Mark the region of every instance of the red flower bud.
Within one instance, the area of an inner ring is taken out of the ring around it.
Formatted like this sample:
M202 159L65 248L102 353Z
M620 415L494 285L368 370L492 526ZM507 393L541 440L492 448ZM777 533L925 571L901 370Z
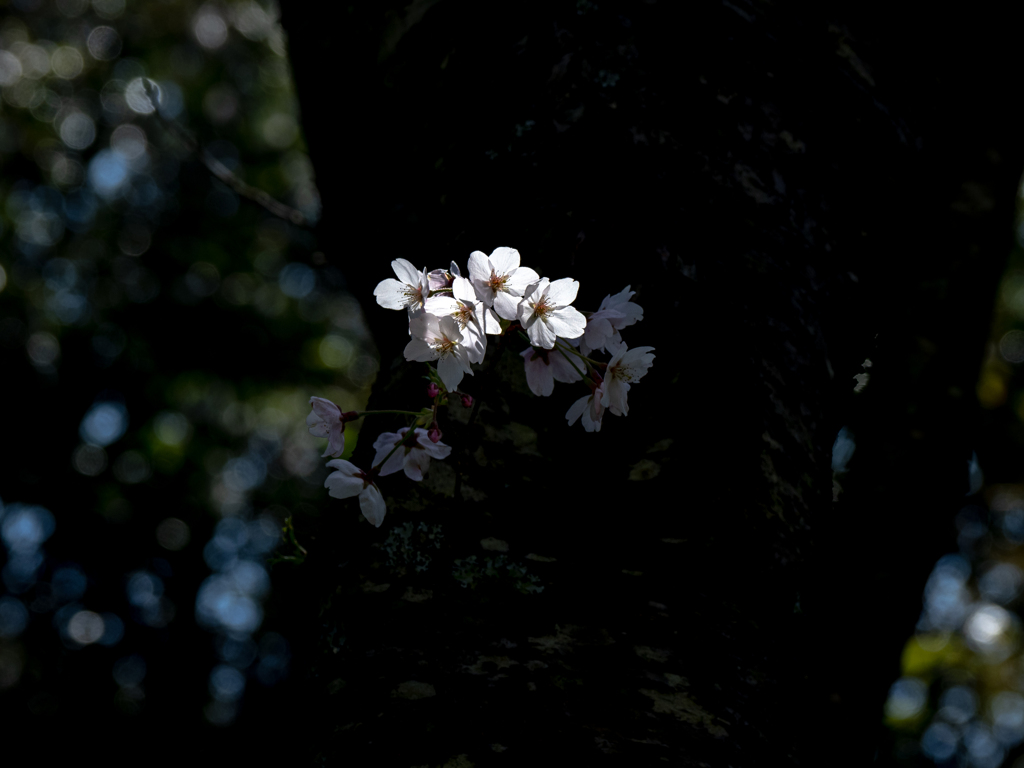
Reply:
M441 432L435 424L428 432L428 436L431 441L436 444L440 441L441 437Z
M436 383L432 382L427 386L427 394L431 399L436 398L440 394L440 390Z
M462 405L467 408L472 407L474 400L472 396L467 394L462 394L461 399Z

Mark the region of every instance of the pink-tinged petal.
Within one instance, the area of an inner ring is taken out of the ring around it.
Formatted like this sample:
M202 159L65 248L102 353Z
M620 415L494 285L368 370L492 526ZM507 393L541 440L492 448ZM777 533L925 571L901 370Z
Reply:
M581 376L577 369L582 370L584 366L575 356L570 353L563 355L560 350L553 350L549 356L550 367L553 378L559 382L569 383L581 380ZM568 358L574 358L571 363ZM576 368L572 367L575 363Z
M524 325L528 337L532 345L546 349L553 349L558 334L555 331L549 323L539 319L533 314L530 319L534 320L528 326L525 322Z
M563 278L550 283L548 291L548 299L549 303L561 306L566 306L572 303L577 296L579 286L579 282L571 278Z
M344 426L340 419L330 425L327 447L321 457L334 456L340 456L344 451L345 444L344 439Z
M429 469L430 457L425 450L419 449L414 449L404 457L404 469L406 476L410 479L418 482L422 481L424 473ZM427 442L430 442L428 438Z
M465 371L455 355L448 355L439 360L437 366L438 373L447 391L454 392L463 379Z
M586 324L583 342L587 345L589 349L598 349L602 347L606 338L610 337L613 333L613 329L610 321L599 312L591 315Z
M496 312L499 316L507 320L515 320L517 316L517 311L521 300L506 292L497 292L494 297L493 305Z
M588 400L588 407L583 411L581 419L584 429L588 432L600 432L602 423L603 409L597 396L597 391L594 397Z
M430 440L428 435L427 430L421 428L417 430L417 440L419 447L417 450L423 451L433 459L442 460L448 457L452 450L451 446L442 442L434 443Z
M552 330L554 335L569 339L578 337L583 335L586 327L586 319L584 315L570 305L554 311L546 318L547 324Z
M370 523L379 528L382 523L386 513L386 505L380 492L376 485L371 484L364 489L359 495L359 501L361 510L364 516Z
M438 358L438 351L421 339L414 338L409 341L404 350L404 356L407 361L428 362Z
M483 307L478 307L477 311L481 316L483 320L483 327L486 334L496 335L500 335L502 331L500 324L500 320L495 312L491 308Z
M392 261L391 265L396 277L404 283L415 287L420 285L421 272L415 268L412 263L404 259L399 258Z
M410 286L392 278L388 278L380 282L374 290L374 295L379 305L388 309L405 309L409 304L409 296Z
M450 316L438 317L437 323L440 335L452 342L462 342L462 333L456 320Z
M483 333L479 323L476 319L471 319L463 331L463 341L461 345L464 349L467 360L471 363L482 363L486 350L486 337Z
M506 284L506 288L515 295L523 295L528 286L541 280L540 276L533 269L526 267L520 267L510 276L509 280Z
M630 388L628 383L615 377L610 377L605 379L603 384L604 392L601 402L603 406L611 410L614 414L624 416L628 415L628 411L627 394Z
M338 470L328 475L325 481L325 486L328 490L331 497L338 498L346 498L355 496L363 490L364 484L363 478L357 475L361 471L349 462L337 459L327 463L327 466Z
M327 437L329 433L329 425L312 410L306 419L306 423L309 429L310 434L316 437Z
M577 421L588 407L592 396L584 396L578 400L571 406L566 415L568 421L568 425L571 426Z
M599 310L610 308L627 302L636 293L630 290L630 286L626 286L625 289L614 295L607 295L600 305Z
M459 305L457 301L449 296L445 295L436 295L427 299L425 303L425 308L426 312L437 317L449 316L459 311Z
M520 254L516 249L507 247L497 247L491 254L489 258L491 267L497 275L507 274L518 268L520 264Z
M529 348L520 354L524 359L524 366L527 382L532 393L538 396L549 396L553 393L554 383L551 365L545 362L542 356L536 353L534 349Z
M456 277L452 285L452 296L456 299L469 303L474 303L478 301L477 293L471 281L462 277Z
M381 433L373 445L375 452L375 456L373 462L373 466L377 466L381 464L392 450L396 444L401 442L405 430L401 430L397 433ZM379 474L385 476L401 469L401 457L398 462L397 467L393 469L389 466L391 463L390 459L387 465L381 468ZM397 449L394 454L401 454L403 449Z
M470 278L474 284L479 281L485 283L490 279L491 273L491 268L486 255L481 251L474 251L469 255L468 264Z
M313 411L323 420L327 422L336 421L340 420L341 414L341 409L331 401L320 397L314 396L310 398L310 405Z

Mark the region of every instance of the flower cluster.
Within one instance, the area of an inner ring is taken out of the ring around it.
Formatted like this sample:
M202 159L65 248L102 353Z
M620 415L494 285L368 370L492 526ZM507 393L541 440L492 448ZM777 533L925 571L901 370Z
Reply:
M339 498L358 496L363 515L378 528L387 512L376 478L403 471L412 480L421 481L431 459L445 459L452 449L441 441L437 407L459 401L466 407L473 406L473 397L458 390L466 374L473 375L472 365L484 362L489 336L506 337L516 331L530 346L522 352L528 388L537 396L551 396L555 381L566 383L582 382L590 391L570 406L566 416L570 426L580 419L587 432L599 431L606 410L621 417L628 414L627 394L632 384L644 376L653 363L652 347L628 348L619 332L643 319L643 308L630 300L634 295L629 286L617 294L606 296L596 311L584 313L573 307L580 283L568 277L552 281L520 263L519 251L501 246L488 255L478 250L469 255L467 278L453 260L448 269L418 269L406 259L395 259L391 265L396 277L381 281L373 292L380 307L408 312L410 339L404 350L405 360L428 363L428 394L433 406L417 411L342 412L334 403L319 397L311 397L307 424L312 435L329 439L324 456L340 456L344 449L344 423L371 413L401 413L415 418L413 426L380 435L372 446L376 452L372 468L364 472L346 460L334 459L327 464L335 470L325 482L331 496ZM602 363L591 356L603 352L612 358Z

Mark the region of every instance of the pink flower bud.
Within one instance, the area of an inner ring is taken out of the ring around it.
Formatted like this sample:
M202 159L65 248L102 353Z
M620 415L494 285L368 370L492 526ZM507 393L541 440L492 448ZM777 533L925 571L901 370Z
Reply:
M428 432L428 438L435 444L439 442L441 438L441 432L435 424Z
M427 395L432 399L436 397L440 394L440 390L436 383L432 382L427 386Z
M472 396L467 394L462 394L461 399L462 405L467 408L473 407L474 400Z

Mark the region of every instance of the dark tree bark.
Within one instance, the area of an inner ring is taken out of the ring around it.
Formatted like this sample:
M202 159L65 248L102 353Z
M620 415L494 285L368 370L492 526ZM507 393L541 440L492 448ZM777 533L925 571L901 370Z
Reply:
M454 0L420 0L410 5L355 2L329 27L312 2L282 3L306 133L323 200L322 247L362 303L382 355L375 404L423 403L421 372L401 360L406 317L375 306L371 292L397 256L432 268L507 244L544 275L580 279L583 309L631 283L646 314L626 340L656 347L656 366L632 391L629 418L608 417L600 435L565 426L564 412L578 395L567 386L543 401L528 394L513 344L491 368L464 383L482 404L444 426L454 454L419 486L398 479L386 485L389 515L379 531L361 523L353 505L323 498L306 565L288 576L305 614L311 717L304 742L328 764L432 765L517 764L562 753L588 765L605 753L636 765L663 759L686 765L862 765L881 749L881 705L917 616L924 577L937 554L953 546L952 517L963 502L976 406L973 391L1009 235L1022 152L1010 121L1012 25L980 8L937 18L932 8L732 2L693 4L638 2L480 4ZM831 468L831 445L843 424L856 433L858 449L838 492ZM407 522L442 527L441 547L414 531L403 550L386 538ZM488 537L508 543L498 576L466 575L500 553L481 548ZM874 361L867 389L852 393L863 359ZM355 458L367 457L379 425L368 425ZM506 564L522 565L545 589L523 593L530 583ZM422 572L403 557L430 556Z

